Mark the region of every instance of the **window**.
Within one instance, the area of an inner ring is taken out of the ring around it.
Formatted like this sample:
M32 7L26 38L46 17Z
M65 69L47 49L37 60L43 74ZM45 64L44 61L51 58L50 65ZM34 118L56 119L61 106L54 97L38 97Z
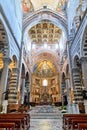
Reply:
M42 84L43 86L47 86L48 85L48 81L45 79L44 79Z

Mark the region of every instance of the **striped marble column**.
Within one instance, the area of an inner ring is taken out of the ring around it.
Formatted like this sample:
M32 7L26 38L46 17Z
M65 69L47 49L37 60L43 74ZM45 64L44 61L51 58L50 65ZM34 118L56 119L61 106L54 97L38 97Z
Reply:
M87 91L87 57L83 57L79 60L81 61L82 69L82 77L83 75L82 79L83 78L84 87Z
M4 65L2 71L0 85L0 105L1 105L5 97L6 96L2 94L6 91L7 80L8 76L8 66L10 62L10 59L8 58L4 58L3 61L4 61Z
M82 90L81 85L80 71L78 67L77 68L73 68L72 71L73 79L74 91L74 95L75 103L83 102Z
M17 103L17 90L18 76L18 69L17 68L13 68L12 71L12 73L9 84L9 89L10 91L8 97L8 104L12 104L13 102L13 104Z
M86 93L85 93L86 97L84 98L84 107L85 107L85 113L87 113L87 98L86 98L87 97L87 57L81 57L80 61L81 61L81 65L82 65L82 80L83 80L83 87ZM86 54L86 51L84 52ZM86 48L86 47L85 47ZM86 49L85 50L86 50ZM86 99L85 98L86 98Z
M62 95L62 107L64 104L64 90L66 86L65 82L63 83L61 83L61 87Z

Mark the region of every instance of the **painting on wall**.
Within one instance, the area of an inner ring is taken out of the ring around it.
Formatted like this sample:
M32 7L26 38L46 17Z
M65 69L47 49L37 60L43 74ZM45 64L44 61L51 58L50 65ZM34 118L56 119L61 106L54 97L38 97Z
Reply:
M55 85L56 84L56 80L54 79L51 80L51 85Z
M40 80L39 79L35 79L36 84L39 85L40 85Z

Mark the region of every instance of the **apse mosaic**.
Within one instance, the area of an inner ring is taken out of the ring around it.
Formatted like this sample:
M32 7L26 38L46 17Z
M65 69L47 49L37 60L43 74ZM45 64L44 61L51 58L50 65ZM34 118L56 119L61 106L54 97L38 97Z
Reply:
M47 60L43 60L38 63L34 65L34 69L33 70L34 74L38 77L51 77L56 75L56 69L54 64Z

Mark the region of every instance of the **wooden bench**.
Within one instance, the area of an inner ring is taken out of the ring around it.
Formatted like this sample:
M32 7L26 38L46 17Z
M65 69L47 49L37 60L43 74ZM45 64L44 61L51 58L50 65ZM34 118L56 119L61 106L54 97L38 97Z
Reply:
M69 119L76 118L78 118L87 117L87 114L64 114L63 117L63 129L67 130L67 125L69 125Z
M69 117L67 120L65 128L66 129L68 130L72 128L70 127L74 127L75 125L74 124L78 123L77 120L80 121L78 120L82 121L80 120L85 121L86 120L87 122L87 117L80 117L82 118L76 117ZM77 123L74 122L75 120L76 122Z
M87 118L85 119L76 119L72 120L71 129L74 130L78 129L78 124L81 123L86 123L87 125Z
M22 115L27 119L25 121L27 122L25 123L28 129L30 126L30 115L26 113L12 113L13 116L17 115L21 116ZM10 114L11 114L11 113L10 112Z
M4 122L0 122L0 128L6 128L6 130L8 129L9 130L15 130L15 123Z
M4 119L2 118L1 120L0 118L0 123L4 123L2 122L7 123L15 123L15 128L19 128L21 130L22 128L22 126L21 119L14 119L10 118L12 119L6 119L8 118Z
M27 127L28 129L30 125L30 118L29 114L23 113L24 114L18 113L17 114L15 113L11 114L0 114L0 119L20 119L21 120L22 128L26 129L25 128Z
M78 126L78 130L87 130L87 123L79 123Z

